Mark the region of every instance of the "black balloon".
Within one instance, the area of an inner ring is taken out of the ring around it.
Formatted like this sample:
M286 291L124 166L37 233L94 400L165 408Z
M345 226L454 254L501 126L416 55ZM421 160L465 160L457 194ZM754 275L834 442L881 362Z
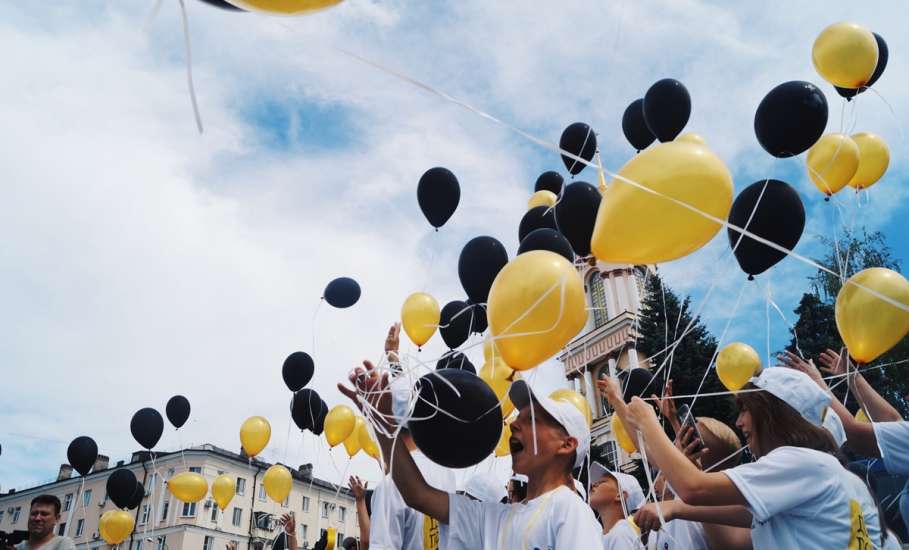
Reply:
M552 171L548 171L541 174L537 179L534 188L534 192L543 190L550 191L556 195L560 195L564 184L564 179L558 172Z
M439 328L440 333L444 341L449 348L456 348L463 344L467 339L471 331L471 309L464 301L451 301L442 308L440 317Z
M468 297L476 303L486 303L489 291L496 276L508 261L507 251L499 241L490 236L480 236L469 241L461 251L458 264L458 272L461 283Z
M359 284L353 279L346 277L341 277L333 280L326 287L323 296L326 301L334 307L342 309L350 307L358 302L362 293Z
M555 208L555 217L558 229L567 239L577 255L584 257L591 253L590 243L601 198L599 191L589 183L579 181L566 186L562 198Z
M408 427L418 448L433 462L448 468L464 468L478 464L492 453L498 442L503 427L502 414L496 395L484 381L474 374L460 369L447 368L425 375L417 382L416 389L419 394L413 413L414 420L408 421ZM440 413L440 409L449 414Z
M798 243L804 229L806 217L804 207L798 192L788 184L778 180L770 179L757 181L745 188L734 201L728 219L730 223L790 250ZM764 272L785 257L786 253L777 250L746 236L742 237L742 233L732 228L727 228L728 236L737 260L743 271L751 276Z
M432 226L438 228L444 225L454 213L459 203L460 195L460 189L458 181L454 174L446 168L436 167L425 172L419 181L417 193L418 202L423 213Z
M596 151L597 145L597 141L596 136L592 128L586 124L581 122L577 122L568 126L563 132L560 139L560 149L570 153L587 161L591 161ZM561 157L570 174L575 175L582 171L587 165L563 154Z
M437 363L436 369L439 370L451 368L463 370L476 374L476 368L463 353L456 351L449 351L442 356Z
M98 448L96 442L91 438L87 436L79 436L70 443L67 450L67 458L69 463L79 474L84 475L90 472L98 456Z
M314 373L314 363L311 357L306 353L301 351L297 351L290 354L285 360L282 367L282 376L285 383L290 390L296 392L305 386L311 379Z
M889 50L887 45L883 38L876 33L873 33L878 46L878 61L875 69L865 86L855 89L835 87L840 96L850 99L856 95L863 92L875 84L882 74L886 67L889 57Z
M652 383L653 375L650 370L640 367L636 367L627 372L624 383L623 399L627 402L630 402L631 398L636 396L641 397L645 392L650 391L657 393Z
M138 508L145 496L145 489L142 483L137 480L135 486L134 490L132 494L126 507L129 509L133 510Z
M166 405L166 415L173 426L178 429L185 424L189 417L191 409L190 404L187 398L181 395L177 395L170 398Z
M797 155L809 149L822 135L826 126L828 117L828 107L823 93L812 83L801 81L791 81L779 85L769 92L761 102L756 112L754 122L755 133L760 144L767 152L776 157L783 158Z
M304 430L308 429L312 431L316 425L322 413L322 409L325 404L317 392L308 388L306 388L294 394L291 403L291 415L293 420L300 430Z
M136 441L143 447L150 450L158 443L163 432L164 424L163 418L158 411L152 408L142 408L133 415L130 425L131 432Z
M231 4L225 0L200 0L203 2L212 6L222 9L232 11L245 11L240 8Z
M518 251L518 255L534 250L547 250L558 254L564 257L570 262L574 262L574 253L571 245L565 237L560 232L553 229L544 228L535 230L521 241Z
M324 430L324 425L325 419L329 411L327 404L323 401L321 401L321 409L319 415L316 419L315 424L311 430L317 436L322 434Z
M529 233L537 229L546 228L555 229L557 228L554 211L553 207L542 206L538 206L528 210L523 216L519 226L519 242L523 241Z
M107 479L106 488L108 496L115 505L119 508L127 508L132 501L136 489L137 481L136 477L131 470L124 468L119 468L112 473Z
M643 115L647 126L653 135L662 142L672 141L683 130L689 119L691 111L691 101L689 93L682 83L675 79L667 78L658 81L651 86L646 93L643 100Z
M471 307L472 321L471 332L480 334L486 331L488 327L488 321L486 309L483 305L477 304L468 299L466 303Z
M628 105L623 115L622 122L622 127L624 135L631 145L638 151L642 150L650 145L656 138L648 127L644 118L643 105L644 99L640 98Z

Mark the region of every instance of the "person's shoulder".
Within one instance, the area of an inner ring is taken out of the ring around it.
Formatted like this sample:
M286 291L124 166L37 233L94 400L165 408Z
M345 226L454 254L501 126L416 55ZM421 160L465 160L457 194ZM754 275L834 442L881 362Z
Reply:
M52 547L56 550L70 550L75 548L74 540L69 537L63 536L57 536L52 542Z
M781 446L771 451L766 455L757 460L758 464L762 461L769 462L780 462L792 467L829 467L842 468L838 459L831 454L813 449L795 446Z

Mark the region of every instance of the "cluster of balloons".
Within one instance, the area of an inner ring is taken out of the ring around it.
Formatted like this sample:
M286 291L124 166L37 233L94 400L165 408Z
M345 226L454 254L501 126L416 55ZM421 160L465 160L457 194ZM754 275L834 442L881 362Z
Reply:
M364 418L358 415L349 407L345 405L337 405L331 409L325 419L325 434L327 442L331 448L343 443L344 447L350 458L362 451L372 458L379 458L380 454L379 448L377 443L370 433L368 425Z
M675 140L682 131L690 118L691 110L691 99L686 87L680 81L670 78L665 78L654 83L647 91L644 96L631 102L623 113L622 128L626 138L637 151L643 150L656 140L667 142Z
M819 75L835 86L842 97L850 98L874 84L884 71L888 58L888 48L883 38L860 25L850 22L839 22L826 27L817 37L812 48L812 60Z
M839 133L833 133L822 136L809 150L806 163L809 177L820 191L828 197L836 193L848 185L857 190L868 188L879 180L887 170L890 160L889 147L881 137L872 133L862 132L849 136Z

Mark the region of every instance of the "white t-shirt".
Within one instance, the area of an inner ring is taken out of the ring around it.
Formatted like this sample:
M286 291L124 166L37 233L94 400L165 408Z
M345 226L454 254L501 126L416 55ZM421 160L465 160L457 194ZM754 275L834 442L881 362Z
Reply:
M570 488L562 486L532 500L516 504L506 504L475 501L465 496L454 494L449 494L449 550L574 550L589 547L601 538L601 528L590 507Z
M447 526L407 506L402 496L393 482L391 476L386 476L376 487L371 501L372 513L370 527L370 550L447 550ZM433 463L419 451L413 451L411 455L427 483L441 491L454 491L456 481L453 471Z
M895 422L876 422L872 423L877 442L886 470L892 474L909 474L909 422L903 421Z
M650 534L647 547L650 550L710 550L705 535L703 525L699 522L677 519L669 521L658 531Z
M626 518L616 523L603 537L603 546L604 550L644 550L640 535L640 531L631 525L631 524Z
M857 548L880 548L880 538L872 539L868 527L871 517L876 518L876 508L869 510L868 502L873 502L866 488L851 481L855 476L843 468L833 456L822 452L798 447L785 446L775 449L755 462L738 466L722 472L734 483L745 498L753 517L751 537L754 548L788 548L828 550L853 547L858 542Z

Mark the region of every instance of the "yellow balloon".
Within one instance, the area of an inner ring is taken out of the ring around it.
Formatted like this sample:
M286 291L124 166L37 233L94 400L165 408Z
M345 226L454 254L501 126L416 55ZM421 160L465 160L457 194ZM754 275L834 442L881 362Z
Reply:
M869 423L871 422L869 418L865 412L863 408L859 408L855 414L854 417L857 421L862 422Z
M211 494L216 503L221 510L225 510L235 495L236 485L236 479L228 475L224 474L217 477L211 484Z
M812 50L812 59L817 72L826 80L836 86L854 89L866 84L876 68L879 53L877 43L872 33L863 26L848 22L840 22L829 26L822 31L815 41Z
M356 423L356 416L352 409L345 405L337 405L330 410L326 416L324 423L324 430L327 441L332 448L346 440L354 430Z
M589 428L592 424L592 415L587 399L578 392L565 388L553 391L549 397L554 400L567 402L575 406L584 416L587 422Z
M724 386L732 392L736 392L746 385L753 376L760 372L761 368L760 357L752 347L743 343L736 342L725 346L719 353L716 360L716 368L717 374Z
M121 510L110 510L102 515L99 521L99 532L104 540L110 545L116 545L121 543L129 537L132 532L135 525L135 521L131 513Z
M240 438L243 449L249 457L254 457L260 453L267 445L270 439L271 432L271 428L268 420L260 416L253 416L245 420L240 429Z
M841 190L855 174L859 165L859 147L852 138L843 134L825 134L808 150L807 161L807 170L809 176L819 190L829 196Z
M335 550L337 546L337 532L336 528L328 527L326 537L327 542L325 550Z
M183 472L174 476L167 482L167 486L171 493L178 499L187 503L194 503L203 499L208 492L208 484L204 477L198 473L192 472Z
M494 453L496 457L502 457L510 455L510 446L509 442L511 435L510 424L504 424L500 439L495 449Z
M665 198L640 189L616 177L608 187L602 198L591 242L592 250L597 259L610 263L649 265L681 258L699 249L717 233L722 225ZM723 220L727 219L732 202L733 188L731 175L722 161L705 146L683 141L661 143L636 155L620 171L620 176Z
M263 478L263 485L268 496L275 502L280 504L287 498L291 491L292 485L292 477L290 471L284 466L279 464L275 464L268 469Z
M380 458L380 451L377 443L371 435L367 424L365 421L358 424L358 433L359 443L365 453L369 456L375 459Z
M401 314L403 328L412 341L419 347L426 343L436 331L440 321L440 309L437 301L430 294L418 292L410 295L403 304Z
M558 197L553 192L546 190L541 190L534 193L528 201L528 210L539 206L552 207L556 204Z
M499 272L490 290L487 309L491 333L496 337L496 347L508 365L516 370L531 369L554 355L584 328L587 318L587 313L583 281L572 264L559 254L542 250L534 250L517 256Z
M355 416L355 424L351 433L343 442L345 448L348 454L351 458L357 454L362 448L360 441L360 431L365 428L365 422L363 418L359 416Z
M889 147L881 137L875 134L863 132L852 135L853 141L857 144L859 152L859 161L857 170L848 183L852 187L858 190L868 188L879 180L884 174L889 166L890 158Z
M495 342L491 335L489 335L484 339L483 348L484 361L488 363L495 358L501 358L501 355L497 349Z
M485 363L478 374L481 379L487 383L496 395L501 405L503 417L507 417L514 409L514 405L508 396L508 391L511 384L511 378L515 371L500 358L499 359Z
M909 332L909 313L857 286L861 285L906 306L909 306L909 282L897 272L884 268L868 268L850 277L840 290L835 305L835 318L840 335L847 347L850 355L859 363L869 363L890 349Z
M611 420L611 430L619 446L627 453L634 453L637 449L633 439L631 437L626 430L618 414L613 414Z
M244 9L264 13L280 15L299 15L319 11L337 5L344 0L227 0L232 4Z
M706 140L700 135L696 133L686 133L676 137L674 141L678 141L692 143L706 146Z

